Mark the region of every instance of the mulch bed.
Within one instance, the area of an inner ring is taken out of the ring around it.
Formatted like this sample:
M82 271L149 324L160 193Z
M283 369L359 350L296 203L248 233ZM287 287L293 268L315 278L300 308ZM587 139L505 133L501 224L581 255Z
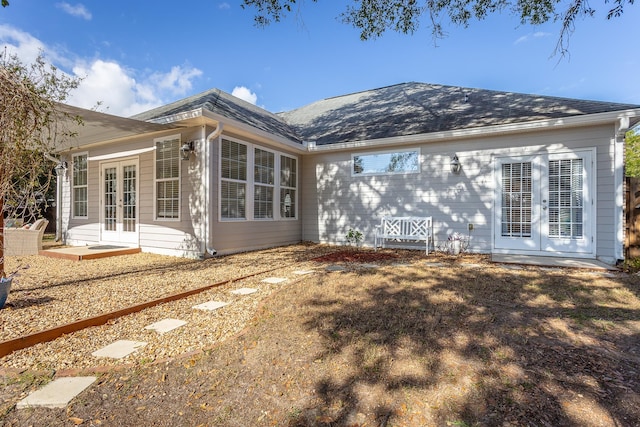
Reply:
M327 262L333 263L340 262L372 263L375 262L393 260L400 258L394 253L388 253L369 251L360 251L346 250L327 254L314 258L313 261L326 263Z

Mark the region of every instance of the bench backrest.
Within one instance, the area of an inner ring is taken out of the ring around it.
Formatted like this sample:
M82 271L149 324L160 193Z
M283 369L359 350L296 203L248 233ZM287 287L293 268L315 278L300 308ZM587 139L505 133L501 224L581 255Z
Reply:
M431 235L432 223L432 217L383 217L381 221L381 234L387 237L396 238L416 238L425 239Z

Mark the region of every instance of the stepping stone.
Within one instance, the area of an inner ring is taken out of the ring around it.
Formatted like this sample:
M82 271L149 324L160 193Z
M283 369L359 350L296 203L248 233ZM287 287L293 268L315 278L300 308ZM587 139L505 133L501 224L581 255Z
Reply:
M212 311L216 310L229 304L229 303L225 302L215 301L210 301L194 306L192 308L201 310Z
M284 278L274 277L268 277L270 278L263 279L262 282L272 284L278 284L286 281L288 279Z
M376 269L380 267L379 265L375 264L360 264L360 267L365 268L372 269Z
M346 270L346 268L342 266L338 265L330 265L325 268L327 269L325 270L334 272L337 271L342 271Z
M466 268L472 268L476 269L477 268L481 268L482 266L481 264L467 263L461 263L460 266Z
M167 318L147 326L143 329L150 330L154 330L161 334L165 333L187 324L188 322L176 319L171 319Z
M408 263L395 263L391 265L394 267L401 267L401 268L405 267L409 267L412 265Z
M443 263L439 262L432 262L428 261L424 264L428 267L443 267L444 265Z
M298 270L293 272L295 273L293 274L300 275L305 275L314 273L314 271L312 270Z
M522 270L523 268L522 266L516 265L502 264L501 267L505 269L514 270Z
M231 291L232 294L243 295L248 295L257 292L257 289L253 288L241 288Z
M103 348L92 353L93 356L98 357L106 357L110 358L121 359L143 347L148 343L144 342L141 342L126 340L119 340Z
M25 398L17 403L16 408L20 409L39 406L39 407L56 408L65 408L71 400L87 388L98 378L92 376L90 377L72 377L58 378L44 386L44 387L31 393Z

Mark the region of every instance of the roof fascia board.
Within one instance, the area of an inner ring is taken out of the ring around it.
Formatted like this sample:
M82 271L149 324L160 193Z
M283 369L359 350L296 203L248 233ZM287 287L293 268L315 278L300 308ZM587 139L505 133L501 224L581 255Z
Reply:
M202 119L203 115L204 109L200 107L195 109L161 117L153 119L148 120L148 122L156 123L161 124L175 124L181 122L187 121L191 121L195 119ZM203 124L202 122L197 124Z
M352 141L343 143L331 144L317 146L312 143L308 143L308 152L341 151L366 147L380 147L390 145L403 145L434 142L455 139L465 139L519 133L531 132L542 130L599 125L610 123L614 124L619 118L627 118L631 119L640 117L640 108L620 111L591 114L587 115L535 121L458 130L446 131L369 140Z

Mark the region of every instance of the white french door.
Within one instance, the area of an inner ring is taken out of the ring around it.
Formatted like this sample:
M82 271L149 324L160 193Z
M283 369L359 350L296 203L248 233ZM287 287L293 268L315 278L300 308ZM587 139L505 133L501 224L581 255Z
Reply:
M496 193L494 217L494 246L497 251L525 251L566 255L577 254L585 256L595 256L595 206L593 202L594 187L593 150L579 151L530 156L495 158Z
M101 224L101 242L117 244L138 245L138 208L137 203L138 197L138 163L137 159L123 161L105 163L101 164L101 196L100 200Z

